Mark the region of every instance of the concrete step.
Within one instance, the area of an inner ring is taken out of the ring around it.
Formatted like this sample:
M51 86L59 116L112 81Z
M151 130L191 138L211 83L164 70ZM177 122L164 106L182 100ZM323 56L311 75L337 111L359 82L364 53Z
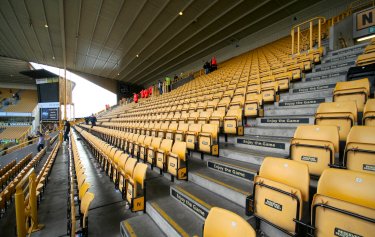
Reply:
M256 149L252 149L239 147L234 145L232 140L232 143L222 144L219 150L219 154L221 158L222 157L243 162L248 163L255 165L261 165L265 156L279 156L281 155L277 153L267 152L262 152Z
M332 97L328 97L324 98L316 97L318 98L314 98L303 100L289 100L277 102L274 103L274 105L268 105L264 107L264 111L271 110L280 109L297 108L303 110L306 108L317 108L321 102L332 102ZM265 114L267 116L268 116L266 112Z
M325 64L319 65L314 68L313 67L312 73L328 71L335 70L333 69L347 68L351 67L355 65L355 60L348 60L350 61L338 62L328 63L327 65Z
M251 126L253 127L245 127L244 133L246 134L244 135L263 136L273 136L289 138L293 137L294 133L296 128L294 127L262 127L256 127Z
M243 180L239 180L238 178L229 176L230 175L224 175L208 168L202 168L202 169L190 172L189 175L189 181L190 181L210 191L215 193L228 200L242 207L246 207L246 197L251 194L253 189L252 182Z
M267 136L257 136L245 135L247 136L239 137L235 138L235 142L233 144L237 147L245 148L247 149L256 150L260 152L268 152L277 154L282 155L289 155L289 153L290 139L288 138L271 136L273 137Z
M233 212L237 214L245 219L249 219L249 217L245 215L245 209L242 207L202 187L192 182L187 182L177 185L171 186L170 194L175 200L179 202L190 211L196 215L204 221L207 217L209 212L212 207L219 207Z
M169 237L180 236L202 236L202 229L203 223L202 219L198 217L193 213L189 211L180 203L175 201L175 199L170 196L166 196L152 201L148 201L146 205L146 211L151 218L156 224L163 231L165 235Z
M340 58L341 57L337 58L342 60L335 60L323 63L320 64L315 66L314 69L318 69L326 67L334 67L335 65L339 65L345 63L352 63L356 61L356 57L354 56L349 57L347 56L345 57L343 56Z
M354 58L352 59L356 60L359 55L363 53L363 48L358 48L358 49L354 51L350 51L346 53L340 54L337 55L324 57L323 61L322 59L322 64L338 61Z
M253 181L254 177L257 173L261 165L257 165L246 162L239 161L223 157L218 157L216 158L212 158L207 160L207 167L221 173L244 180L249 181Z
M280 94L280 101L299 100L304 100L312 98L332 97L332 90L323 90L321 91L313 91L302 93L294 93L290 94L288 93Z
M316 109L318 107L299 107L295 108L288 106L281 106L280 108L274 109L265 110L263 114L267 117L291 116L311 116L315 115ZM296 101L280 102L279 105L293 105L301 103L302 104L304 103L319 104L325 101L324 97L320 99L313 99Z
M305 74L303 81L307 82L308 81L320 80L325 79L334 78L332 77L346 76L347 72L350 67L339 67L339 68L321 71L317 72L313 72Z
M150 217L149 215L145 214L143 214L143 215L130 218L125 220L120 223L120 233L122 237L132 237L136 236L153 237L164 237L166 236L159 228L156 224Z
M314 116L280 116L278 117L261 117L254 119L248 119L248 123L246 123L250 126L254 126L273 127L296 127L303 124L314 124Z
M329 87L334 88L334 86L337 82L346 80L346 74L341 76L322 78L325 80L311 80L309 81L303 80L299 82L292 83L290 89L289 93L304 93L310 91L314 91L325 90L331 88ZM326 85L331 85L330 87ZM299 89L301 90L296 90Z
M353 46L341 49L329 52L327 56L334 56L344 54L351 52L354 52L361 49L364 49L368 43L361 43L363 44L358 44Z

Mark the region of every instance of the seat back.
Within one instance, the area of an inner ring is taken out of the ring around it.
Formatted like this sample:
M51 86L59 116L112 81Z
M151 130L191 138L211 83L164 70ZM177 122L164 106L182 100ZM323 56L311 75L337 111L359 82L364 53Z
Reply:
M312 222L315 229L315 236L319 237L328 236L370 236L369 233L375 233L375 227L374 223L375 219L375 190L374 186L375 180L375 175L366 173L340 169L326 169L320 177L317 188L317 192L314 196L312 203Z
M160 149L164 151L165 152L170 152L172 148L173 140L167 139L163 139L160 146Z
M82 227L85 228L86 228L86 219L88 214L89 208L91 203L94 198L94 194L89 192L86 192L81 201L80 208L80 212L83 216L83 222Z
M368 78L358 80L341 82L337 82L334 91L333 99L335 102L346 101L354 101L356 104L359 112L363 112L364 106L370 93L370 83L368 79Z
M128 158L128 159L125 165L125 170L124 170L126 178L134 176L133 175L134 169L137 163L137 159L133 158Z
M234 213L224 209L217 207L212 207L205 221L203 233L203 237L218 237L216 236L224 237L241 236L252 237L256 237L256 233L249 223L241 217Z
M357 110L356 103L351 101L344 102L331 102L321 103L318 108L315 117L315 125L336 125L339 129L340 141L345 141L350 129L357 121Z
M217 124L203 124L202 127L202 132L205 133L210 133L213 140L216 140L218 136L218 128Z
M158 137L157 138L153 138L151 145L152 148L157 149L161 146L160 145L162 139Z
M79 200L82 200L83 197L86 193L90 187L90 184L86 182L84 182L81 186L79 190Z
M263 162L260 168L259 173L254 180L254 214L258 217L278 226L284 230L292 234L296 233L296 224L293 219L301 220L303 207L303 202L308 202L309 198L309 193L310 177L307 165L296 161L280 158L266 157Z
M347 168L351 170L375 174L375 127L361 126L353 126L350 131L347 138L344 159L344 163Z
M152 136L145 136L145 138L143 144L147 146L150 146L152 142L153 138Z
M375 126L375 99L369 99L366 104L364 108L363 117L363 125L370 126Z
M329 168L329 165L334 164L335 155L339 150L339 132L337 126L319 125L299 125L296 130L293 138L291 142L290 151L291 159L300 162L304 163L308 165L310 174L318 176L322 173L324 169Z

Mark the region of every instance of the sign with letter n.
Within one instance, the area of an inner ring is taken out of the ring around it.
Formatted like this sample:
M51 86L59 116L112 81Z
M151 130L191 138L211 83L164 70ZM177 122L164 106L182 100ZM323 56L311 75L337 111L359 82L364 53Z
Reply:
M367 36L374 33L375 25L375 7L372 7L353 14L353 34L354 38L358 38L362 37Z

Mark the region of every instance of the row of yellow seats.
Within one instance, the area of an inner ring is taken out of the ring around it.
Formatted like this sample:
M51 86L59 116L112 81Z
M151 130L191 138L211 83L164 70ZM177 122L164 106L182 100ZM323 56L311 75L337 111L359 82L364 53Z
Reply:
M67 230L68 236L75 237L78 233L82 236L88 236L88 216L89 208L95 196L93 193L88 192L90 187L90 183L86 182L87 177L85 173L85 169L80 158L75 139L72 134L70 137L69 156L69 165L68 200L67 204L68 210L68 221ZM75 218L79 217L79 223Z
M248 215L254 214L257 221L263 221L270 224L281 231L292 236L316 236L320 237L331 236L370 236L375 230L375 190L373 186L375 182L375 175L367 173L340 169L325 169L319 179L316 193L310 203L309 200L309 190L310 184L309 167L305 164L292 160L268 157L264 159L260 168L259 173L254 179L253 195L248 197L246 209ZM308 211L311 203L311 211Z
M130 121L136 121L134 122L104 122L101 124L102 126L113 127L119 129L123 131L133 131L128 129L139 128L141 134L146 134L146 131L150 131L154 130L157 131L164 132L168 130L179 130L176 128L177 124L213 124L217 125L218 131L221 131L226 134L232 134L243 135L243 122L242 115L243 111L239 108L231 108L226 112L223 110L197 112L193 112L189 114L188 112L181 113L177 112L173 114L173 117L168 115L165 119L157 116L152 116L148 118L139 118L135 117L130 119ZM175 126L171 124L176 123Z
M171 174L171 177L175 177L178 179L187 179L188 169L186 151L187 143L182 141L174 141L170 139L165 139L161 138L130 133L119 133L118 131L110 129L98 127L94 127L92 130L100 133L103 137L104 141L106 141L110 144L126 152L131 156L149 163L152 168L155 167L159 168L161 173L164 172ZM107 166L105 162L103 166Z
M8 203L11 199L16 190L16 188L17 184L21 181L25 174L27 174L29 170L36 166L40 161L46 152L46 148L42 150L32 158L32 153L29 154L19 162L18 162L22 168L23 169L19 169L17 165L14 168L19 171L13 178L9 179L10 178L6 179L9 181L6 186L2 190L0 194L0 209L6 211ZM12 172L13 168L11 170L7 172Z
M146 187L145 183L146 179L147 164L137 163L137 159L132 158L127 154L121 150L109 144L79 127L75 128L79 132L89 145L91 151L94 155L101 166L110 177L115 184L116 189L119 189L122 193L122 198L130 204L130 208L132 212L141 211L145 211L145 205L146 201L145 199Z
M339 131L337 126L321 125L300 125L297 128L290 146L290 159L306 164L309 168L310 174L319 177L327 167L338 167L360 172L363 172L375 175L375 127L363 126L354 126L351 128L346 140L346 144L344 154L342 161L337 163L338 156L340 143L339 140Z
M359 55L356 61L356 65L359 66L365 66L370 64L375 63L375 41L373 38L367 46L366 46L364 51L363 54Z

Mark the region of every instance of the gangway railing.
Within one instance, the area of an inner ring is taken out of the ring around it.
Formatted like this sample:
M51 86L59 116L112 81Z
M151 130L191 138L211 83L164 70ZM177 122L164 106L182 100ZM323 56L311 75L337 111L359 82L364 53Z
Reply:
M29 171L16 186L15 201L16 216L17 236L20 237L25 237L33 232L41 230L44 226L38 222L37 210L36 181L36 175L33 167Z
M326 22L326 18L321 16L318 16L305 21L299 24L293 26L291 30L292 46L292 55L301 53L301 36L302 38L302 45L306 38L309 40L309 50L313 50L313 33L314 27L318 27L318 35L317 39L318 47L319 49L321 46L322 31L321 29L322 25ZM302 32L307 28L309 28L309 33L307 37L303 37ZM297 47L295 50L295 34L297 31Z

